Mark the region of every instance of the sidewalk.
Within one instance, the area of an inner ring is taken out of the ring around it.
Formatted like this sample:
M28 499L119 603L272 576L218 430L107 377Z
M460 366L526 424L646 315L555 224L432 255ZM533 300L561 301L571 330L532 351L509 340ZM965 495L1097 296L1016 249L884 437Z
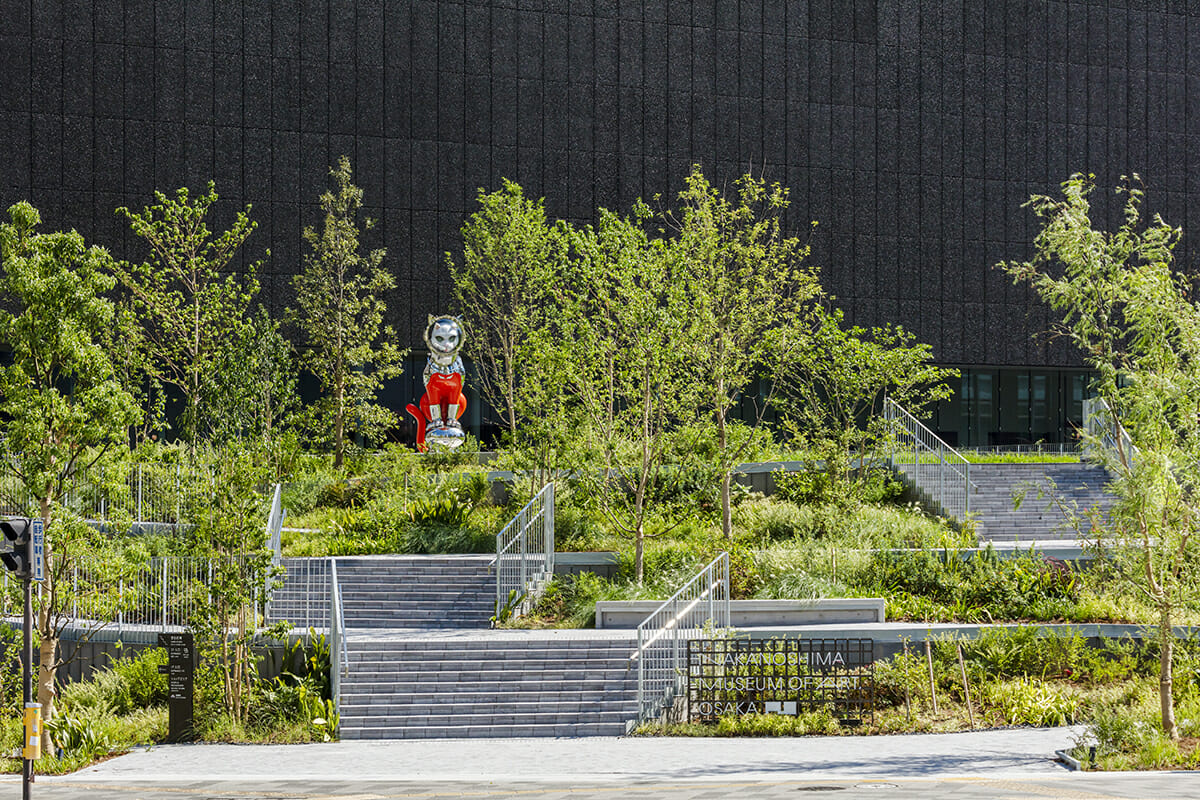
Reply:
M582 738L367 741L298 745L167 745L144 748L62 778L39 777L39 782L65 781L178 783L193 781L294 781L547 782L577 781L591 783L653 781L806 780L814 778L918 778L964 776L1062 775L1066 769L1055 761L1055 750L1072 746L1077 728L1007 730L921 735L739 739L589 737Z

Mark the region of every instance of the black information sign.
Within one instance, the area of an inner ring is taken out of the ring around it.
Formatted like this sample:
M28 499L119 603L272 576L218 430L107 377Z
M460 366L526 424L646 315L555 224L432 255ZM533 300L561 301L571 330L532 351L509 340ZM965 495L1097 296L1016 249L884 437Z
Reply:
M791 715L826 708L843 724L858 725L874 714L874 682L873 677L874 643L869 639L694 639L688 641L687 694L689 721L714 722L721 716L769 713Z
M193 724L194 670L194 638L191 632L159 633L158 638L159 646L165 648L168 654L168 664L159 667L159 671L167 675L169 723L168 743L190 742L194 740Z

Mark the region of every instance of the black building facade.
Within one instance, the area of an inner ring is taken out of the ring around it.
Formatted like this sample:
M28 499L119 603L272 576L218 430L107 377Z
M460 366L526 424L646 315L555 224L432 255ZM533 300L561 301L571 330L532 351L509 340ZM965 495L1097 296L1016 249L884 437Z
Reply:
M1052 192L1071 172L1092 172L1102 188L1138 172L1149 189L1148 208L1187 230L1200 231L1200 3L1009 0L514 0L487 2L372 0L0 0L0 205L27 198L42 211L47 228L72 227L121 256L141 257L114 208L151 203L153 191L216 182L226 220L248 202L259 225L245 258L271 253L261 274L264 301L277 313L289 303L289 278L300 268L302 226L317 224L316 201L339 154L350 155L390 268L400 284L389 301L401 339L418 347L425 314L450 304L444 252L455 252L477 188L494 189L508 176L545 201L549 215L590 222L597 206L626 209L636 197L673 196L695 162L718 184L750 170L791 189L793 229L820 222L811 244L826 286L856 324L901 323L933 346L937 361L965 368L960 394L940 410L936 426L960 444L1001 444L1067 437L1086 382L1063 344L1030 336L1048 327L1048 313L991 265L1028 254L1035 225L1022 204L1032 192ZM418 368L385 399L398 409L412 396ZM1111 220L1120 202L1108 192L1096 194L1099 216ZM1189 267L1196 254L1195 237L1185 237L1178 256Z

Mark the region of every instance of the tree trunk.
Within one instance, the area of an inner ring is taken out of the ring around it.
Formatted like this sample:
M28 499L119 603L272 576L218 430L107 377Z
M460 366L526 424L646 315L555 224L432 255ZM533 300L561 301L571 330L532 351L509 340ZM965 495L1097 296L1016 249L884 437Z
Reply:
M732 465L725 463L727 443L726 416L723 408L719 407L716 413L718 432L718 456L722 462L721 502L722 510L722 531L726 540L730 540L732 536L731 497Z
M1164 733L1173 740L1179 740L1179 735L1175 718L1173 698L1173 656L1174 638L1171 609L1165 600L1160 606L1159 638L1160 642L1160 700L1162 724Z
M52 627L41 620L49 616L44 608L39 617L39 625L42 629L42 633L39 651L39 665L36 690L36 699L42 705L43 722L53 719L56 710L54 703L56 694L55 687L59 638L56 631L50 630L50 635L46 635L45 630ZM50 754L54 752L49 730L44 725L42 736L42 746L45 752Z
M644 522L639 518L635 534L635 579L638 586L643 585L644 573Z
M342 468L344 457L344 395L344 382L339 382L336 392L334 458L333 468L338 471Z

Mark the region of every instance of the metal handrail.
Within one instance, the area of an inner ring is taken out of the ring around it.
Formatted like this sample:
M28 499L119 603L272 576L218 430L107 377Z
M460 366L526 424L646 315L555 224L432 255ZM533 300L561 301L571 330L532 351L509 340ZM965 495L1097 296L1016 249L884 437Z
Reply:
M893 469L906 475L918 490L945 513L961 522L966 520L970 511L970 494L979 487L970 480L970 462L906 410L889 398L885 398L884 413L889 428L893 431L890 461ZM912 464L907 463L910 452Z
M1104 398L1096 397L1083 400L1084 429L1090 440L1098 442L1101 451L1109 454L1114 461L1120 462L1119 454L1124 451L1133 462L1138 457L1138 449L1128 432L1117 418Z
M340 711L341 678L349 673L348 654L346 643L344 609L337 572L336 559L330 558L330 618L331 684L333 701Z
M722 552L687 582L637 627L637 646L629 660L638 664L637 717L630 726L661 717L662 713L672 708L680 691L683 674L684 642L701 634L710 625L714 633L730 627L729 557L727 552Z
M271 554L271 567L264 576L263 594L264 600L264 616L268 615L273 593L273 586L281 561L281 536L285 512L282 507L281 492L281 483L275 483L270 509L266 525L265 536L267 547Z
M496 589L495 608L497 619L506 614L515 617L527 612L535 602L554 573L554 485L551 481L530 500L496 536L496 555L491 563L496 573Z

